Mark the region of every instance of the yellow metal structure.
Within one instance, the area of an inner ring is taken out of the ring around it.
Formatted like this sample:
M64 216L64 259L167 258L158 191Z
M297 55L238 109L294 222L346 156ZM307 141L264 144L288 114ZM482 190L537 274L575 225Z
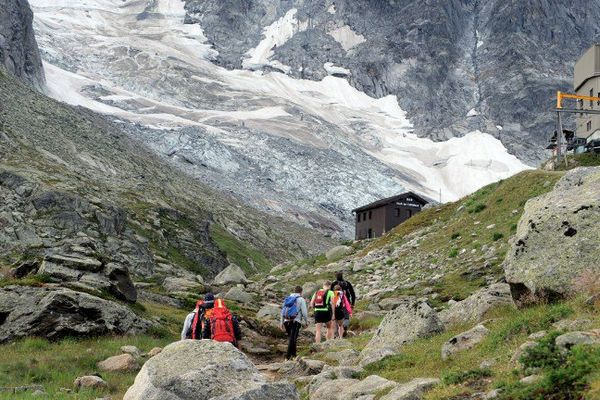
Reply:
M557 91L557 109L561 109L562 107L562 100L565 99L574 99L588 101L597 101L599 105L600 103L600 97L595 97L578 95L574 94L564 93L560 91Z

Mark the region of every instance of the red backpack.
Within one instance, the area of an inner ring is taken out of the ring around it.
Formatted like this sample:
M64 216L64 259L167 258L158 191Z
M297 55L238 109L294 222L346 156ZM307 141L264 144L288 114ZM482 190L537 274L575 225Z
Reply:
M211 339L220 342L224 342L235 343L236 341L233 322L233 317L231 313L222 302L218 302L221 303L218 308L216 303L212 313L209 319L211 332Z
M315 295L314 306L317 307L321 308L325 306L327 291L325 290L318 290Z

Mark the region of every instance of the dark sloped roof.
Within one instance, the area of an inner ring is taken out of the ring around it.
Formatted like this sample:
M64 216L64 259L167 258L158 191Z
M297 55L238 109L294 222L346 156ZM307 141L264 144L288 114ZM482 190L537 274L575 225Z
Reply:
M410 196L415 198L419 202L424 205L429 203L429 201L418 195L413 192L405 192L405 193L379 200L352 210L353 213L381 207L390 203L395 202L403 198Z

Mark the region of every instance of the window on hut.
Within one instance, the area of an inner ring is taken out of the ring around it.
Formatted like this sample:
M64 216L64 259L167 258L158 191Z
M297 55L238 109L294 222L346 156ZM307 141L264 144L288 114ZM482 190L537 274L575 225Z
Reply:
M368 218L371 219L372 219L372 211L369 211Z

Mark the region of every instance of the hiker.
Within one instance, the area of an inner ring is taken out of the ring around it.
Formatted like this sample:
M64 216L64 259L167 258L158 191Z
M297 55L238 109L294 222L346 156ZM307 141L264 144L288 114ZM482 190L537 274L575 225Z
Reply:
M344 337L345 329L344 325L344 321L350 317L352 313L352 308L350 303L345 293L342 289L341 285L337 284L339 285L335 285L333 295L332 301L332 305L336 327L335 325L334 328L337 332L338 337L340 338Z
M331 290L335 290L334 289L336 285L340 285L346 296L353 310L355 305L356 297L352 284L343 278L343 274L341 271L336 274L336 281L333 282L331 286ZM349 328L350 319L350 315L347 315L343 322L343 325L346 333Z
M327 340L332 339L333 335L332 318L333 320L331 303L333 295L333 293L330 289L330 281L325 281L322 288L315 293L312 298L310 304L312 310L314 307L315 326L316 324L315 337L315 342L320 344L321 338L321 332L324 324L327 328L327 332L326 336Z
M308 325L308 314L306 302L302 295L302 286L296 286L293 293L286 297L283 304L281 315L280 326L282 330L285 330L288 336L288 346L285 360L291 360L297 356L297 341L302 323L306 326Z
M203 309L204 301L202 300L198 300L194 310L186 316L181 334L181 340L192 339L193 337L193 326L195 326L199 316L203 313Z
M226 306L222 299L216 299L214 302L214 307L209 311L208 309L205 314L202 338L209 339L220 342L228 342L230 343L239 349L239 342L241 339L241 331L237 317L231 314L230 310Z

